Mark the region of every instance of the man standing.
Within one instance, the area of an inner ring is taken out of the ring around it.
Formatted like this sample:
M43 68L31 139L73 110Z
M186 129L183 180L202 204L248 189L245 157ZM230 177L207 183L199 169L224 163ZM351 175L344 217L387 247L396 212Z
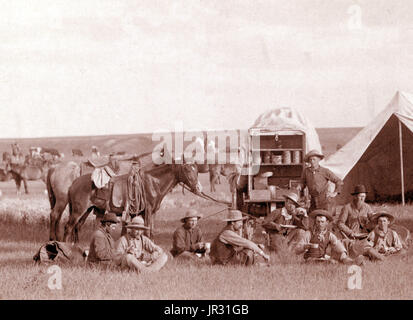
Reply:
M226 265L228 264L248 266L252 265L256 262L255 255L257 254L263 257L269 263L270 258L257 244L241 236L242 232L243 222L246 218L242 217L242 212L238 210L229 210L226 219L223 220L227 222L226 227L222 230L212 244L211 247L210 257L213 264Z
M305 156L304 161L309 163L310 166L304 169L302 176L303 188L307 187L309 195L311 196L310 211L317 209L331 210L334 204L333 198L328 191L328 182L330 181L335 184L335 193L340 194L342 189L343 181L328 169L320 166L319 163L324 157L322 153L316 150L312 150Z
M153 243L150 239L143 235L144 231L150 229L144 225L144 221L141 216L137 216L132 219L131 223L127 225L128 233L120 238L117 244L117 254L121 256L120 263L121 267L125 267L139 272L137 273L159 271L167 263L168 258L162 248Z
M285 207L272 211L271 214L266 217L262 226L264 227L270 238L269 245L271 249L277 252L283 247L283 243L286 246L293 246L301 241L306 231L309 227L309 219L307 215L306 210L300 207L298 196L296 193L290 192L285 195Z
M314 210L308 215L316 220L312 231L306 231L304 237L301 242L296 245L296 253L300 254L304 253L304 258L306 262L317 261L330 261L331 257L327 255L327 248L331 246L331 252L334 259L344 263L353 263L353 260L348 257L345 247L340 241L332 232L328 230L328 224L332 221L332 217L328 211L324 210Z
M91 240L88 258L88 263L95 265L99 265L107 267L115 267L118 263L118 257L115 250L115 244L110 232L114 230L118 221L116 215L113 213L106 213L100 222L101 224L92 236L92 240Z
M193 209L189 209L186 214L180 221L183 222L183 225L177 228L173 236L173 247L171 251L172 257L187 260L194 260L199 262L200 258L197 254L201 255L203 258L207 252L206 244L204 241L203 236L201 230L197 225L198 221L202 217L197 211Z
M376 260L383 260L387 256L388 256L404 252L403 248L402 243L397 233L388 227L394 222L394 216L389 213L385 211L380 211L372 217L372 221L376 226L373 231L371 231L367 239L367 254L371 259Z

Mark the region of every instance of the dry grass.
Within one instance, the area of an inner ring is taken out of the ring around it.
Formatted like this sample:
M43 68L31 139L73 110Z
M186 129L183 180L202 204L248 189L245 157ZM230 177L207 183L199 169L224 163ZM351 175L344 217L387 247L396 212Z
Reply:
M396 258L379 264L369 262L362 268L363 286L362 290L347 290L348 266L340 265L311 265L303 264L301 259L286 252L272 256L272 266L266 267L241 268L237 267L196 266L169 261L159 273L142 276L132 272L108 271L62 265L63 290L50 290L47 285L50 276L47 272L48 265L37 266L33 264L32 257L38 249L48 238L48 220L49 208L47 197L38 193L20 198L8 196L0 201L0 299L179 299L239 299L243 300L262 299L413 299L413 260L408 258L412 255L411 249L405 258ZM184 196L179 188L166 197L161 210L157 213L155 225L156 229L155 242L166 250L170 250L172 233L179 224L179 219L189 205L198 208L206 216L221 210L222 206L202 200L187 192ZM223 212L200 221L200 225L204 231L206 240L210 242L224 225ZM391 209L401 223L413 231L413 223L411 217L413 206L392 206ZM81 245L87 247L94 224L92 216L86 223L81 232ZM218 197L228 197L225 192L226 185L220 185ZM255 241L262 243L264 240L257 229ZM119 236L120 229L115 236Z

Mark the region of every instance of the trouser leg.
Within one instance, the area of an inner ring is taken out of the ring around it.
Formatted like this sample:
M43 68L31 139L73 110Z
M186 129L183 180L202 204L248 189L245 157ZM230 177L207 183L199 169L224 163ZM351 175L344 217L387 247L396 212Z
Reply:
M168 259L168 257L166 253L162 252L159 257L158 257L148 266L146 268L147 271L159 271L166 263Z

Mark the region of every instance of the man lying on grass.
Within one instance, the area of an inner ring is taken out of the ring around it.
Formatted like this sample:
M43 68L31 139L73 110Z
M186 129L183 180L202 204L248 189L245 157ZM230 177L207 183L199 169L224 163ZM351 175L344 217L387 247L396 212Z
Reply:
M172 256L176 259L184 261L190 261L200 263L209 263L209 252L207 245L204 241L201 229L197 225L198 221L202 216L194 209L189 209L180 221L184 224L176 229L173 235L173 247L171 251Z
M386 256L406 253L403 249L402 243L397 233L389 227L394 221L394 216L387 212L383 210L375 214L372 218L372 222L376 224L376 226L373 231L371 231L367 239L367 248L368 256L373 260L384 260Z
M346 250L341 242L328 228L328 224L332 221L332 217L328 211L322 210L313 210L309 215L310 217L315 219L313 230L304 232L305 234L301 242L296 245L296 253L300 254L304 253L304 258L306 262L314 262L325 261L336 262L336 260L326 254L328 247L331 247L332 256L340 262L348 264L355 263L352 259L348 257Z
M270 258L258 245L251 241L242 237L243 220L247 217L243 217L241 211L237 210L229 210L226 219L223 220L227 222L226 227L222 230L212 243L211 248L210 257L213 264L224 265L239 265L250 266L257 262L256 255L260 255L269 263Z

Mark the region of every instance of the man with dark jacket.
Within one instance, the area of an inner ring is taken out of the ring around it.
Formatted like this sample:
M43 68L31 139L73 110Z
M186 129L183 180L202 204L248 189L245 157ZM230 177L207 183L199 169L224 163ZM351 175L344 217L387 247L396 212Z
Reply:
M116 215L113 213L106 213L102 219L101 224L95 232L93 233L89 251L88 259L88 263L107 267L115 267L118 263L118 256L116 252L115 243L110 233L112 231L115 229L118 222Z
M200 257L204 257L207 252L206 244L204 241L203 236L201 230L197 225L198 221L202 216L198 214L196 210L190 208L182 219L183 225L177 228L173 236L173 247L171 251L172 257L187 260L194 260L198 261Z

